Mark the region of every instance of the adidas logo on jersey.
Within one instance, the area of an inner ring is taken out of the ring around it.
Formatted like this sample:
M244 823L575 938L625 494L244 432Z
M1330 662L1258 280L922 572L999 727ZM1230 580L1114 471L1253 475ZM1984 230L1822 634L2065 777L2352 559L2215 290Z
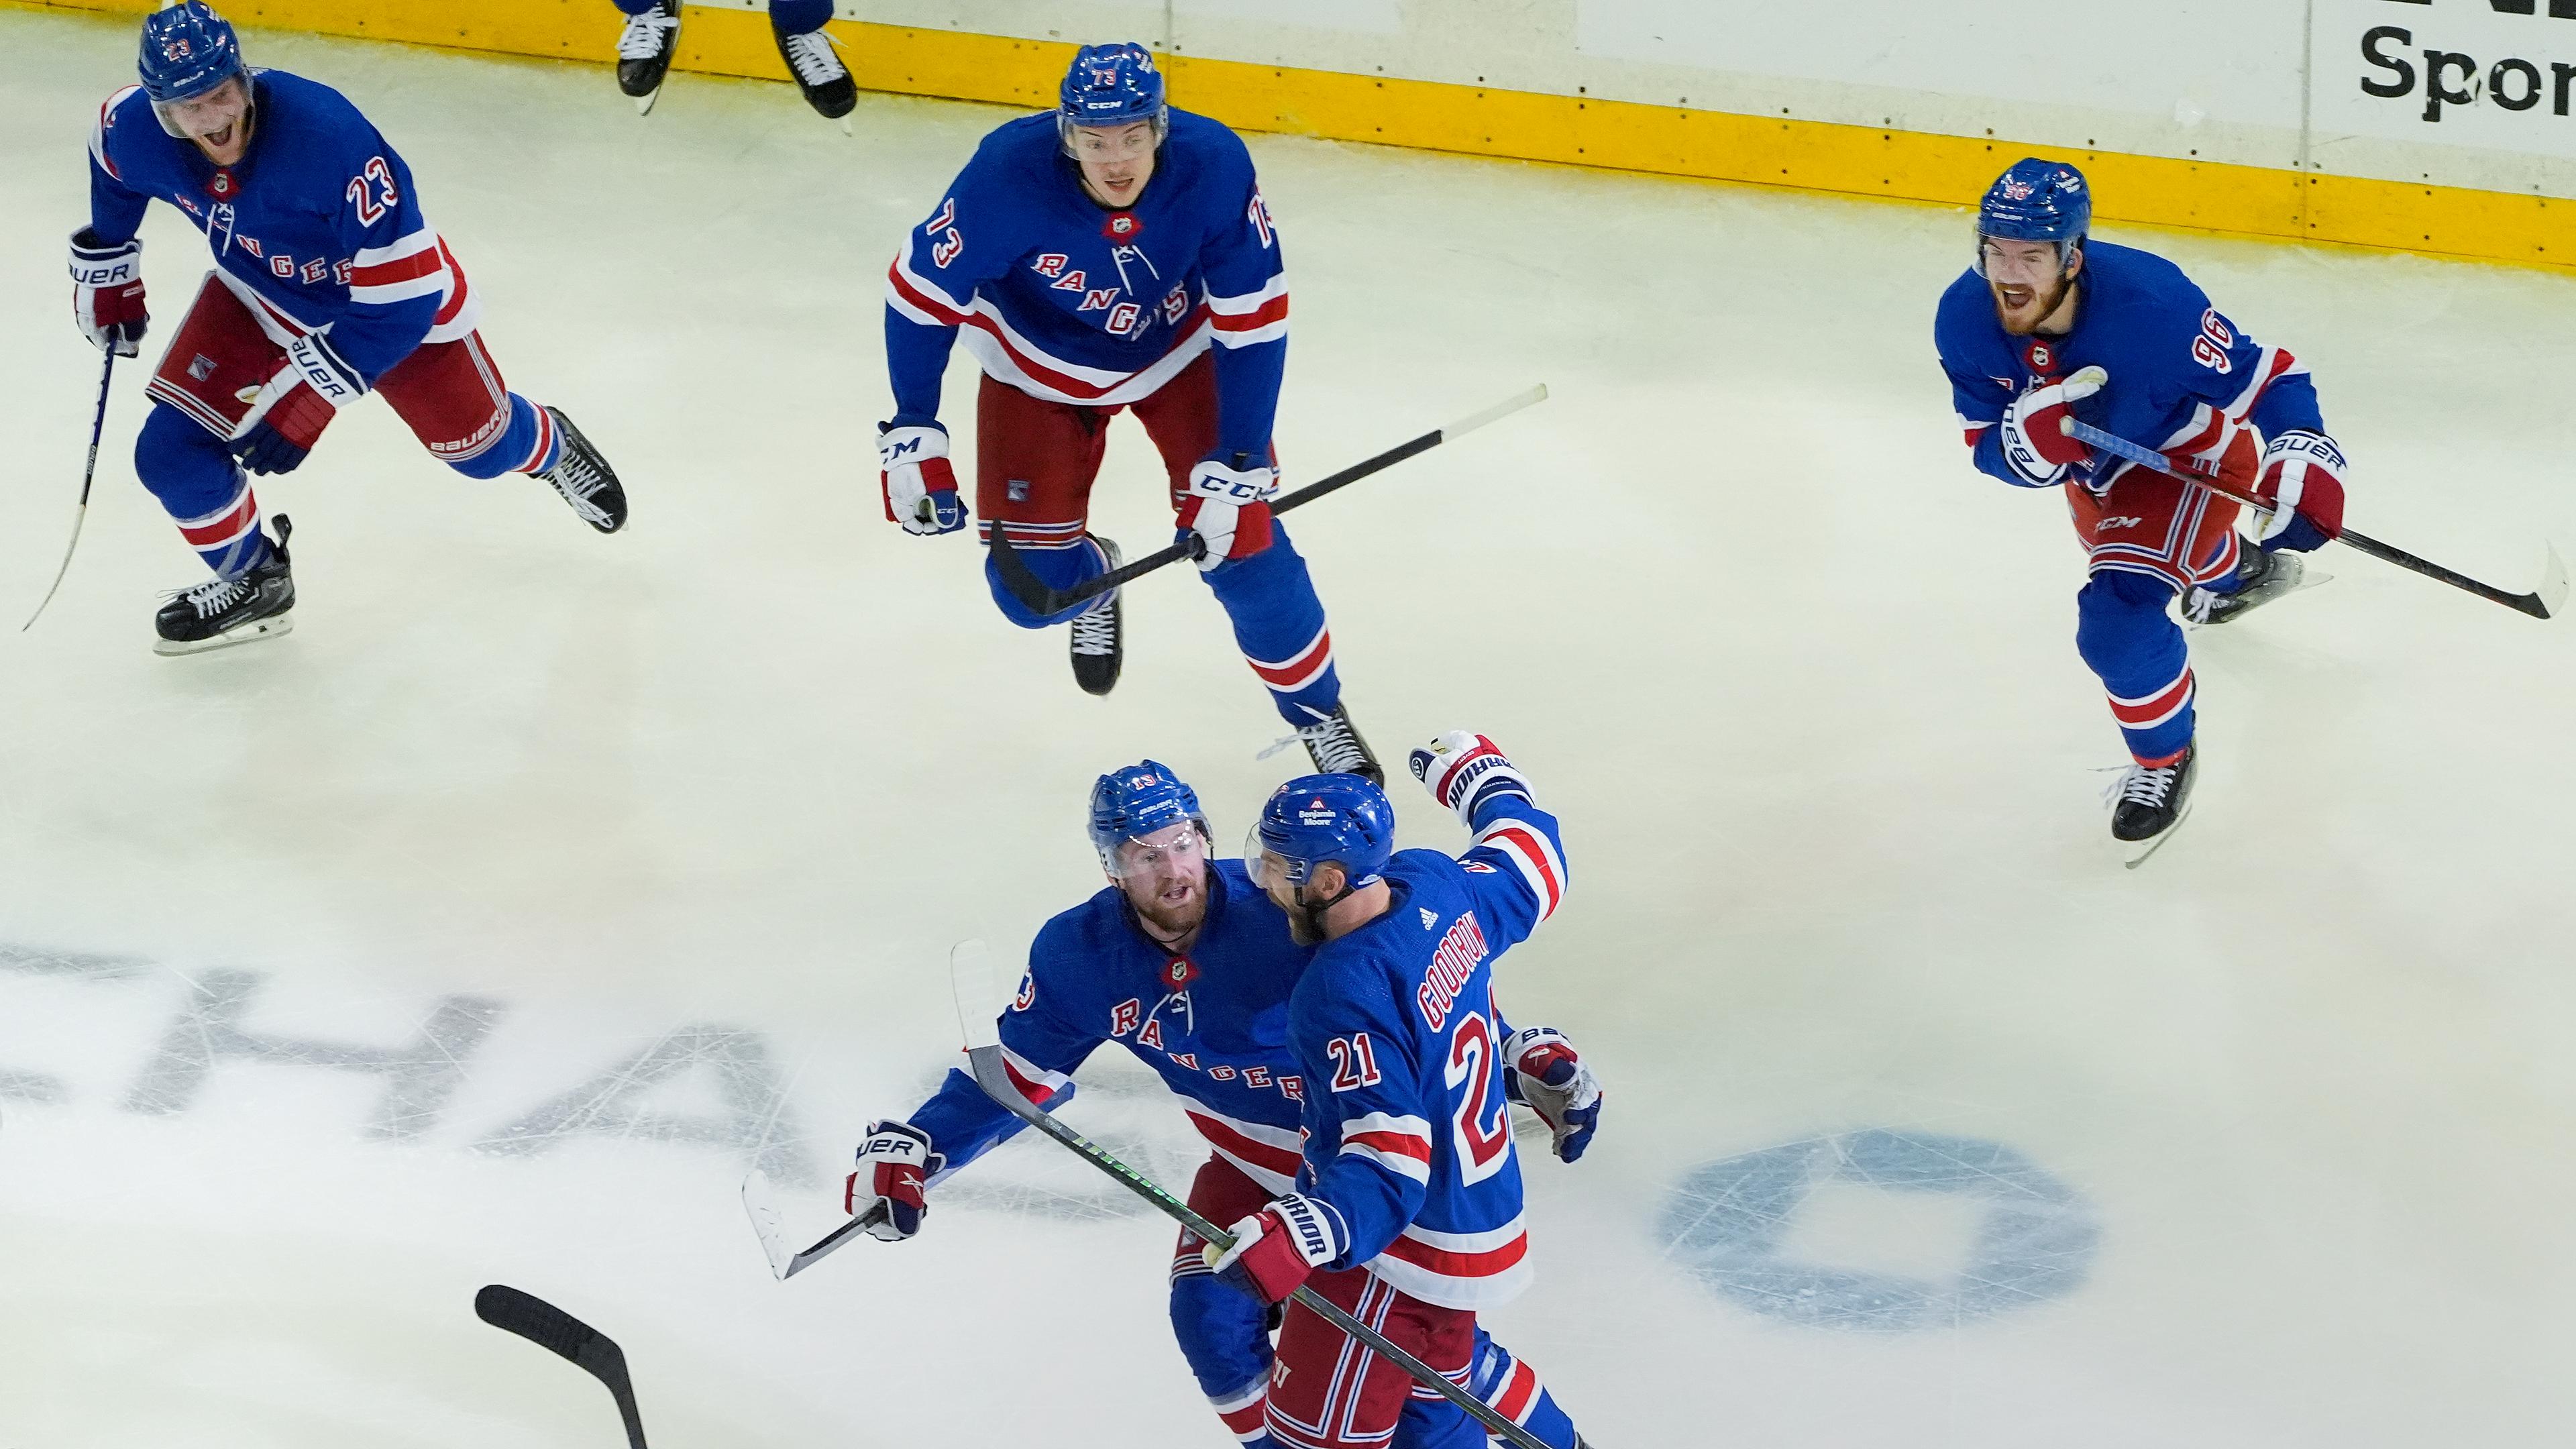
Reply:
M1437 914L1427 908L1418 908L1419 914L1423 928L1427 931L1434 928L1438 920Z

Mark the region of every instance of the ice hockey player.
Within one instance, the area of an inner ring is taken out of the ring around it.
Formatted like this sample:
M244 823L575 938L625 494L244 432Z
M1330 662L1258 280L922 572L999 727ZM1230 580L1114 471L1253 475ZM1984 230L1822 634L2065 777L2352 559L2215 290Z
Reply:
M846 117L856 106L856 85L825 27L833 15L832 0L768 0L769 17L780 55L808 103L825 118ZM682 17L680 0L612 0L618 10L628 17L619 35L617 76L621 92L639 101L639 109L648 115L675 55Z
M1288 999L1311 953L1291 940L1287 919L1248 879L1242 861L1210 859L1210 834L1196 794L1166 767L1149 759L1099 777L1091 796L1090 835L1110 884L1082 905L1051 919L1036 938L1018 995L998 1020L1011 1080L1050 1111L1073 1096L1072 1074L1103 1041L1115 1041L1163 1077L1213 1151L1186 1196L1202 1217L1231 1222L1290 1190L1299 1159L1300 1105L1310 1088L1285 1049ZM961 1072L951 1071L940 1091L906 1120L871 1123L845 1206L854 1216L883 1201L889 1216L874 1235L893 1242L915 1234L929 1208L923 1192L1022 1127ZM1184 1230L1171 1263L1170 1310L1178 1343L1218 1416L1241 1443L1276 1449L1263 1424L1272 1362L1267 1308L1216 1281L1201 1256L1202 1241ZM1533 1074L1527 1100L1550 1119L1568 1161L1582 1152L1597 1118L1597 1088L1560 1033L1535 1028L1505 1042L1506 1057ZM1571 1426L1529 1368L1482 1334L1475 1340L1470 1383L1487 1401L1560 1447L1575 1443Z
M1016 119L990 134L923 226L909 231L889 273L886 340L896 411L879 435L886 514L914 534L949 533L966 521L939 416L942 371L960 331L984 373L976 407L976 510L986 534L997 524L1050 587L1072 587L1117 565L1115 545L1087 533L1087 505L1113 415L1131 406L1162 456L1180 529L1204 539L1203 576L1231 619L1239 648L1320 770L1383 776L1343 706L1323 609L1301 558L1269 513L1278 486L1271 432L1285 359L1288 298L1278 238L1241 139L1219 123L1166 105L1163 76L1144 47L1119 43L1080 50L1062 84L1058 111ZM987 581L1005 616L1027 628L1070 622L1073 672L1086 692L1108 694L1121 669L1122 621L1115 591L1053 617L1033 612L1012 595L988 558Z
M1974 264L1947 289L1937 309L1936 346L1977 468L2016 487L2064 487L2077 534L2089 552L2089 580L2078 595L2077 650L2102 682L2134 762L2116 788L2112 832L2135 864L2187 813L2196 767L2194 684L2183 631L2167 611L2178 597L2193 623L2220 624L2299 586L2305 566L2295 554L2317 548L2341 531L2345 457L2325 430L2309 371L2285 350L2256 343L2171 262L2147 252L2087 239L2092 198L2076 168L2033 157L2012 165L1982 198ZM2235 531L2239 505L2206 489L2093 452L2061 432L2068 414L2162 453L2178 467L2220 479L2276 504L2250 542ZM2106 385L2075 375L2092 366L2107 371Z
M286 633L294 600L283 514L274 541L264 534L247 473L282 474L300 466L338 410L379 391L434 456L471 478L523 471L548 483L596 530L613 533L626 521L627 503L614 473L561 412L509 392L476 330L480 309L453 254L424 218L408 167L376 130L338 91L283 71L246 69L234 30L201 0L187 0L144 19L139 85L116 92L100 108L90 135L91 220L70 242L76 323L95 345L136 356L148 322L137 232L150 200L167 202L205 232L216 259L147 390L153 403L136 442L135 469L216 576L177 595L158 612L159 653L186 653Z
M1410 755L1413 771L1476 835L1462 858L1422 849L1393 852L1394 810L1379 787L1344 775L1313 775L1286 782L1264 805L1245 851L1250 877L1285 914L1295 939L1319 947L1289 1000L1288 1045L1304 1083L1304 1142L1294 1190L1232 1223L1233 1248L1206 1254L1221 1278L1262 1303L1277 1304L1305 1284L1431 1366L1464 1383L1473 1372L1479 1313L1513 1298L1530 1280L1519 1168L1506 1111L1510 1096L1571 1089L1547 1114L1590 1133L1601 1099L1588 1071L1547 1068L1563 1039L1545 1028L1510 1033L1493 1003L1494 960L1554 912L1568 883L1555 819L1532 805L1527 781L1486 737L1457 731ZM1343 1449L1392 1443L1402 1449L1483 1449L1486 1432L1447 1400L1419 1393L1396 1367L1352 1343L1324 1317L1291 1301L1281 1327L1268 1406L1270 1434L1293 1449ZM1559 1129L1560 1156L1580 1142Z

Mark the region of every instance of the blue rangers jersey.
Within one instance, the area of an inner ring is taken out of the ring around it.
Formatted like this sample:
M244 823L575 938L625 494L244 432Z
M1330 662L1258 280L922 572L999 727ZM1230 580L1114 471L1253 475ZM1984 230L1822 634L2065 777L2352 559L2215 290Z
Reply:
M451 254L424 218L405 162L349 100L328 86L275 69L252 73L254 111L249 149L240 164L218 169L192 142L165 133L140 87L124 87L101 105L90 138L91 226L102 243L121 244L134 236L152 199L171 204L207 235L221 277L272 333L290 336L328 329L331 346L370 386L425 341L455 340L472 331L479 311Z
M1502 1047L1510 1034L1492 999L1493 958L1528 936L1557 907L1567 883L1557 822L1518 793L1491 796L1476 812L1476 845L1460 858L1420 849L1398 852L1384 871L1394 899L1385 915L1319 948L1290 1004L1290 1044L1307 1085L1299 1190L1339 1217L1345 1253L1321 1266L1331 1271L1361 1266L1403 1293L1445 1307L1480 1310L1509 1300L1529 1283L1520 1176L1512 1138Z
M1284 368L1288 301L1279 243L1242 140L1217 121L1173 108L1155 171L1132 208L1113 212L1082 190L1077 165L1061 152L1055 112L1009 121L988 135L926 223L909 231L888 274L886 333L897 426L929 426L937 420L942 371L959 334L986 374L1041 399L1086 406L1125 405L1152 394L1214 344L1219 409L1218 451L1266 457Z
M1016 998L998 1021L1010 1078L1031 1100L1050 1111L1072 1097L1071 1075L1101 1043L1114 1040L1159 1074L1182 1100L1187 1117L1215 1151L1274 1196L1289 1191L1298 1163L1300 1108L1306 1088L1286 1047L1289 996L1312 952L1293 943L1285 916L1248 878L1239 859L1210 862L1208 915L1190 952L1175 955L1140 930L1122 892L1113 885L1047 922L1037 935ZM964 1166L1025 1125L953 1068L938 1093L909 1118L947 1158L941 1177Z
M2102 391L2072 406L2082 420L2158 451L2194 453L2218 442L2228 422L2251 422L2266 439L2289 429L2324 430L2309 371L2284 349L2262 345L2213 307L2206 296L2175 264L2146 251L2087 240L2075 326L2064 337L2013 337L1998 321L1987 281L1970 268L1948 287L1938 307L1935 342L1976 467L1994 477L2020 483L2001 451L1997 425L2017 393L2045 378L2063 378L2091 364L2104 367L2110 379ZM2102 492L2131 464L2096 457L2075 466L2070 479ZM2044 342L2052 355L2044 372L2031 367L2027 352L2034 341Z

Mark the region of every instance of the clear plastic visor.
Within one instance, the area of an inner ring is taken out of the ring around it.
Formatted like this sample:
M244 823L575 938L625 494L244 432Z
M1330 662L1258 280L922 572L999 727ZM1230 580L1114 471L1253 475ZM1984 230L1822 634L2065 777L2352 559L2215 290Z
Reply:
M1127 839L1101 852L1103 868L1113 879L1160 878L1203 871L1208 855L1208 840L1202 828L1196 821L1185 821L1156 832Z
M184 139L216 135L244 120L250 110L250 94L245 78L237 72L190 97L152 103L155 114L167 134Z
M1257 821L1248 833L1243 852L1243 859L1252 883L1266 891L1276 884L1294 885L1303 882L1306 872L1302 865L1266 849L1261 838L1259 825Z
M1168 122L1159 116L1149 121L1122 122L1111 126L1086 126L1060 117L1060 133L1066 153L1078 161L1099 164L1111 164L1139 160L1152 154L1162 142Z
M1977 254L1980 274L1991 281L2045 288L2062 277L2066 261L2065 244L2048 241L2032 241L1986 236L1980 234Z

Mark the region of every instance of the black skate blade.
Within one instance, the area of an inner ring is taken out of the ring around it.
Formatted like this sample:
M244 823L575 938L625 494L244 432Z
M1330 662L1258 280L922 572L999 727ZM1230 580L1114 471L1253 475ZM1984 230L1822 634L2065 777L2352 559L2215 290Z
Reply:
M2124 869L2135 870L2176 834L2191 816L2196 803L2192 798L2186 797L2173 822L2157 834L2140 841L2119 842L2124 852Z
M201 640L184 640L156 639L153 652L164 657L176 657L208 652L278 637L293 631L292 612L288 611L258 619Z
M2286 584L2261 586L2244 592L2242 606L2227 620L2200 622L2185 619L2185 628L2192 630L2214 627L2219 623L2233 622L2235 618L2294 594L2332 582L2335 576L2306 566L2302 560L2302 571L2298 578Z

